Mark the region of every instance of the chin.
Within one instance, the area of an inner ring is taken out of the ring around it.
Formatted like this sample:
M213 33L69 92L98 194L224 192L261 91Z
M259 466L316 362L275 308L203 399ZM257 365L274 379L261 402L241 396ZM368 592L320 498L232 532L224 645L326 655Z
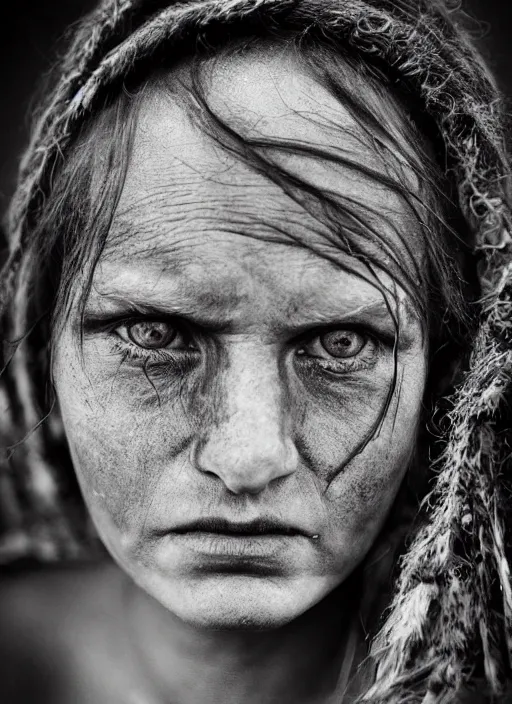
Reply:
M315 589L310 580L285 577L272 577L249 575L218 574L187 580L179 584L154 584L152 590L146 589L155 598L170 612L189 625L208 630L226 630L255 631L270 630L284 626L301 615L324 597L327 593L317 584Z

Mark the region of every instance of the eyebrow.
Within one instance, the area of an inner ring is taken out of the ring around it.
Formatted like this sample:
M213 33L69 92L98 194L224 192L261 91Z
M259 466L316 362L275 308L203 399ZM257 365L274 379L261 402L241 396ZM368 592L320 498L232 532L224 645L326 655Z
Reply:
M85 306L84 313L81 323L85 332L97 331L111 325L117 321L121 322L132 317L144 317L156 320L168 318L190 324L206 333L213 334L229 333L234 327L233 319L223 319L218 315L208 315L188 305L167 303L162 305L149 304L132 296L128 297L124 294L112 292L101 296L101 305L97 308L88 301ZM382 322L381 332L391 339L397 332L404 333L410 325L411 308L400 301L398 311L392 311L384 299L378 299L345 311L319 312L308 320L297 324L291 323L284 328L290 333L298 336L316 329L328 329L347 324L358 324ZM403 342L408 344L407 333Z
M117 319L121 320L139 316L155 320L168 318L179 319L192 323L205 331L218 334L229 331L232 324L231 320L221 321L218 316L209 316L182 305L174 305L170 304L156 305L138 301L132 297L126 297L122 295L110 294L102 296L102 300L112 305L106 308L102 306L97 309L87 301L84 309L83 322L84 327L89 329L102 326Z

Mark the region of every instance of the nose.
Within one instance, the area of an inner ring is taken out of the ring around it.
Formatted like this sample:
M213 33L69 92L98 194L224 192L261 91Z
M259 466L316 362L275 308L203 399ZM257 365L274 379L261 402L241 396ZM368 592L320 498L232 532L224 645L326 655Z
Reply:
M296 470L298 462L298 452L288 430L290 422L286 401L286 391L280 378L277 361L269 349L258 349L248 346L230 354L229 367L222 372L222 380L218 382L216 392L221 398L213 400L216 410L208 421L196 450L195 464L199 470L217 476L233 494L259 494L273 481L291 474Z

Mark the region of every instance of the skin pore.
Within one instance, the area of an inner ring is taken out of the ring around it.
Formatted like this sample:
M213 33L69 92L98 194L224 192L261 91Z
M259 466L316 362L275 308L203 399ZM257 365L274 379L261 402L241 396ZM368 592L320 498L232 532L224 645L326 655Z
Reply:
M102 540L124 573L125 628L136 644L131 652L146 701L178 704L338 702L346 683L339 681L352 602L341 587L374 543L397 493L414 450L426 374L426 341L404 291L382 270L372 282L365 267L329 243L329 231L278 186L224 150L200 130L170 91L156 90L142 105L126 180L107 243L96 268L82 320L77 306L64 323L54 346L54 383L74 464L86 502ZM215 68L209 98L217 112L244 130L331 146L341 145L360 163L383 169L360 126L327 91L309 78L292 56L282 51L239 56ZM381 236L395 242L395 230L405 233L419 261L423 244L419 224L396 194L355 171L290 155L280 157L289 169L306 170L314 185L360 199L381 216ZM191 541L176 531L189 522L207 517L245 523L258 519L279 520L292 533L273 542L263 537L240 550L233 541ZM399 322L396 390L378 431L365 446L386 400L395 369L393 312ZM186 66L173 74L186 80Z

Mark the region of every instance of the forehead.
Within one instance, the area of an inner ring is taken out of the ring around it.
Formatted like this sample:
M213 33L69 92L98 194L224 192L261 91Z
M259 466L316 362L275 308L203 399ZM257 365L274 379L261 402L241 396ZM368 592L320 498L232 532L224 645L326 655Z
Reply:
M182 269L184 261L201 263L203 245L227 234L260 241L271 247L273 243L297 244L341 262L348 257L336 245L336 236L331 227L306 209L300 199L287 193L268 176L219 144L192 117L184 102L190 82L190 67L185 64L169 74L165 84L145 93L136 127L133 149L123 190L102 258L111 261L153 260L160 265ZM420 257L422 249L421 233L417 218L396 193L362 170L369 170L386 177L389 165L375 146L374 140L343 105L307 73L295 57L285 49L267 48L244 55L238 55L204 66L208 77L207 99L210 106L221 119L245 138L286 141L302 146L313 146L335 156L334 160L310 156L302 150L269 150L273 161L321 193L363 208L366 222L385 240L400 248L400 236ZM414 175L404 156L398 155L401 172L415 190ZM404 144L404 154L411 148Z

